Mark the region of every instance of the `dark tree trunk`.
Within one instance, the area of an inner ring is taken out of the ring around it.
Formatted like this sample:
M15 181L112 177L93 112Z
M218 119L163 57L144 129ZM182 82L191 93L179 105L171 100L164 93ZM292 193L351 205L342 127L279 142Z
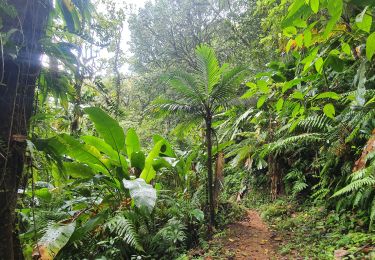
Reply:
M120 110L121 90L121 75L119 70L120 64L121 46L120 46L122 34L122 26L118 36L117 40L116 38L115 56L113 69L115 75L114 84L116 92L116 93L115 114L117 119L119 118L120 114Z
M82 54L82 50L80 49L79 49L77 58L78 62L77 67L75 73L75 82L74 87L75 91L73 112L73 116L70 128L71 132L71 135L75 136L78 135L79 131L80 119L82 114L81 107L82 99L81 101L82 94L83 76L82 74L80 62Z
M271 181L271 199L273 200L277 199L280 195L284 194L283 172L283 166L281 162L280 158L274 155L269 155L268 160L268 173L270 177Z
M9 17L2 17L3 25L2 32L6 32L13 28L20 30L15 32L10 39L12 45L18 48L18 53L14 53L15 48L4 48L3 63L0 67L0 172L0 259L10 260L23 258L15 223L15 211L17 199L17 193L22 177L26 144L26 140L30 118L32 114L33 103L36 80L40 70L40 59L41 47L39 43L45 32L45 27L51 6L50 0L35 0L31 1L19 0L14 0L9 2L17 9L17 17L13 18Z
M209 217L208 234L209 238L211 238L213 230L213 228L215 224L215 212L213 190L214 190L213 183L213 179L212 158L212 118L211 114L208 114L206 118L206 131L207 153L207 179L209 203Z

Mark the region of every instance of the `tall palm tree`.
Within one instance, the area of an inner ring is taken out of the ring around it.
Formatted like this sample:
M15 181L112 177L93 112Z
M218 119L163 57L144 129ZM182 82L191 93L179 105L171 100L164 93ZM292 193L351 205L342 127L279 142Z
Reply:
M205 129L207 153L207 177L209 204L209 221L208 225L209 235L212 235L212 229L215 223L215 215L213 191L212 146L212 125L215 114L227 108L231 100L236 96L238 88L236 88L241 82L247 74L247 70L239 67L229 68L228 63L220 66L213 49L206 45L201 45L196 48L196 57L197 69L195 73L175 72L168 77L167 84L174 90L176 99L170 100L163 99L157 102L159 107L170 112L182 114L192 120L199 118L204 120L205 124Z

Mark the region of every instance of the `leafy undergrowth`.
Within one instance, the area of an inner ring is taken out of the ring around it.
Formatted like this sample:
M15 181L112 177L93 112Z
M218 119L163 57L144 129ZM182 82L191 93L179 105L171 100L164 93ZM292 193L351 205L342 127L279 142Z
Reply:
M233 258L234 254L231 250L225 248L222 239L228 235L228 225L240 220L244 219L246 215L246 208L242 205L237 203L230 200L225 200L220 203L217 216L217 226L214 232L215 232L211 241L207 241L202 239L199 246L189 251L187 255L182 255L180 259L193 259L197 260L206 259L229 259Z
M286 256L290 255L312 259L375 259L375 230L369 231L363 220L352 212L344 212L339 214L322 206L318 206L310 204L299 205L295 200L284 198L271 202L267 202L262 205L257 205L263 219L269 223L270 227L276 231L283 242L279 249L280 254ZM250 195L247 202L252 200Z

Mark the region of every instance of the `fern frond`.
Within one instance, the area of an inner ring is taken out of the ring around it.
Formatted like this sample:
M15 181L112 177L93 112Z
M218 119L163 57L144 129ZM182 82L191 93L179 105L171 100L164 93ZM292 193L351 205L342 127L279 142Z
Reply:
M375 179L372 177L365 177L365 178L354 181L349 184L345 187L333 194L332 197L336 197L344 194L356 191L366 186L371 186L375 185Z
M132 222L121 215L117 215L112 218L106 223L105 222L104 227L110 231L112 233L116 234L117 236L122 238L122 239L125 243L139 251L143 251L143 248L141 244L139 236L134 227Z
M324 115L313 115L315 116L310 116L302 120L298 123L298 126L300 126L309 131L316 130L327 130L331 125L332 119L331 119Z
M264 146L260 153L260 156L263 157L270 153L276 153L276 154L284 150L291 149L295 147L296 146L303 144L320 142L323 139L320 133L305 133L303 134L289 137L284 139L278 140L275 142L267 144Z

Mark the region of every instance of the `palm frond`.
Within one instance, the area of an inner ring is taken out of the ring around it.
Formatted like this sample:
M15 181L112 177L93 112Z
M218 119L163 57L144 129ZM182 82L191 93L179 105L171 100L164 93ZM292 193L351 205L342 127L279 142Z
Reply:
M167 84L181 97L187 100L190 102L198 104L199 103L204 103L204 94L201 89L199 89L196 79L191 75L187 73L178 71L173 73L172 73L167 81Z
M217 59L215 53L213 49L206 45L201 45L197 47L196 52L198 71L199 71L198 76L205 87L206 93L208 97L211 93L215 85L219 83L221 74L221 70Z

